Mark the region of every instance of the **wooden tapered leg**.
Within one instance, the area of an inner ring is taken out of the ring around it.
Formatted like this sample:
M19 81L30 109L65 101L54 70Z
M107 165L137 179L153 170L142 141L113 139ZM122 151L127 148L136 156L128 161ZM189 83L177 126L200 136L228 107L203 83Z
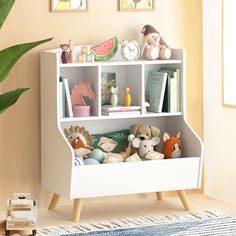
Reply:
M163 200L163 193L161 192L156 192L156 196L157 200Z
M82 205L82 199L75 199L74 201L73 214L72 219L74 222L78 222L80 218L81 209Z
M54 210L59 201L60 197L60 195L59 195L55 193L54 193L51 200L50 204L48 208L48 210Z
M183 190L177 190L177 193L186 211L190 211L191 209L190 204L185 191Z

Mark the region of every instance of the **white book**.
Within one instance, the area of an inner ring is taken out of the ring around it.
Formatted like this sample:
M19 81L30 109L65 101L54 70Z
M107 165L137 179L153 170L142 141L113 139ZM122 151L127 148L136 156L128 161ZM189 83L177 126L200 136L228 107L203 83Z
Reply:
M170 77L170 112L176 112L177 108L176 90L176 77L172 77L171 79Z
M59 84L59 116L60 118L64 118L65 116L65 89L64 85L62 81L60 81Z
M181 69L179 68L176 69L177 77L177 82L176 80L177 88L177 92L176 96L177 100L177 112L181 112Z
M128 111L137 111L141 110L141 106L118 106L104 105L106 106L102 106L102 111L107 112L113 112Z
M64 88L65 86L66 101L67 113L68 117L73 117L73 113L71 99L69 87L68 80L67 78L63 78L62 81L63 79Z
M134 111L130 112L124 111L126 112L114 112L110 113L109 111L109 113L105 112L102 112L102 115L106 116L110 116L114 117L119 116L125 116L140 115L141 113L141 111Z

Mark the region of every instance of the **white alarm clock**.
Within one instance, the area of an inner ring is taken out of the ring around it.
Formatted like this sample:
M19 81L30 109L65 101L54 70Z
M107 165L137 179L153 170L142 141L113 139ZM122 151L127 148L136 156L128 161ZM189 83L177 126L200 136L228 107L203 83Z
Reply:
M132 60L137 60L140 55L140 48L137 41L134 40L130 42L126 41L123 42L121 48L121 53L123 58L127 60L134 61Z

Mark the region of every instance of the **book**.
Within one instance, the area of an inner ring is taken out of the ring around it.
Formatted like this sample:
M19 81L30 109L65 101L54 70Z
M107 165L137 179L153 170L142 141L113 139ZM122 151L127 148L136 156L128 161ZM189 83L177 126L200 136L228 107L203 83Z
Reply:
M101 77L101 103L102 105L106 105L111 104L110 101L110 88L112 87L116 87L116 73L112 72L102 72Z
M65 88L63 83L61 79L61 78L60 76L59 87L59 118L64 118L65 116L65 98L66 100L65 95Z
M71 99L69 87L68 80L68 78L62 77L61 78L61 79L64 85L65 91L66 102L66 106L64 107L66 107L65 112L66 110L66 116L69 117L73 117L73 113Z
M124 112L135 111L139 111L141 110L141 106L117 106L106 105L102 106L102 111L107 112Z
M164 97L163 111L166 112L181 112L181 69L179 68L164 67L166 68L161 68L160 71L168 73L167 83L165 96Z
M166 85L168 73L164 72L156 71L150 71L148 72L147 89L147 101L148 101L150 105L147 109L149 111L154 112L158 112L158 113L162 112L163 103L164 99L165 89L166 91Z
M111 117L118 116L125 116L140 115L141 113L141 111L132 111L128 112L130 111L127 111L123 112L102 112L102 115L107 116L113 116Z

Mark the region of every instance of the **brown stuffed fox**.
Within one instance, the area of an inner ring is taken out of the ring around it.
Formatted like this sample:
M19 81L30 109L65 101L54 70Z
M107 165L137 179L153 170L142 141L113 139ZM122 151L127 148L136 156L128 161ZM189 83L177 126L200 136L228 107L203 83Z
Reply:
M165 132L163 136L163 141L164 141L162 153L163 153L165 157L163 158L167 159L174 158L179 158L181 155L181 150L180 148L181 144L180 139L181 135L181 131L180 131L175 135L177 136L172 136Z

